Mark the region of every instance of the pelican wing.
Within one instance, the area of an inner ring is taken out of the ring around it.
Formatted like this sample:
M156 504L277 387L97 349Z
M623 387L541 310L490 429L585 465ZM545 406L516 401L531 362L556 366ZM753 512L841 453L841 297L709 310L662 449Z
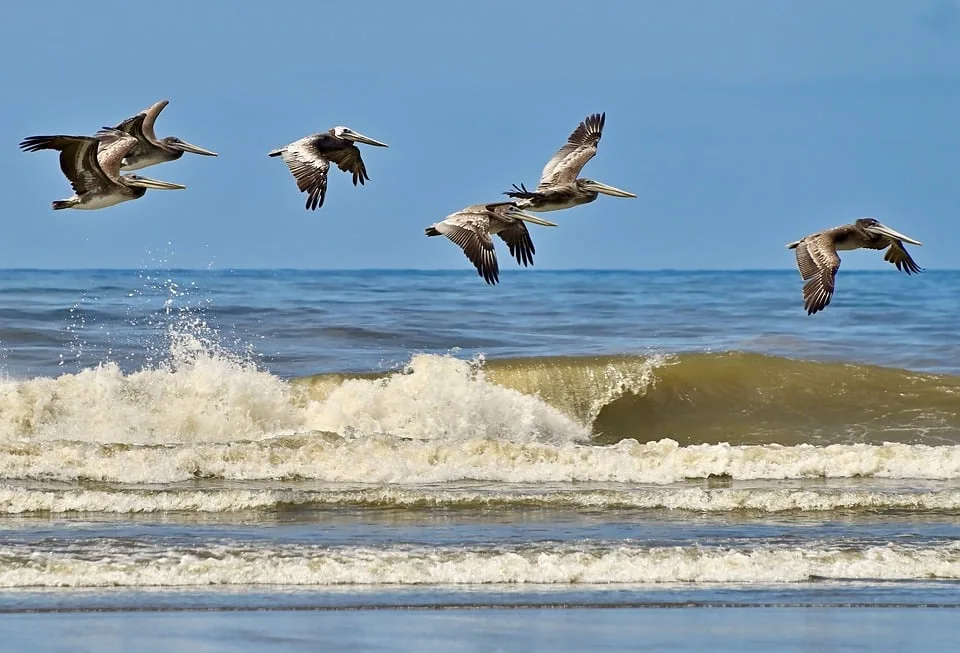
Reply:
M115 184L123 184L120 172L124 158L139 142L137 138L131 135L124 134L106 145L100 140L97 156L98 164L103 174Z
M314 210L323 205L327 188L328 178L329 162L321 156L303 140L292 143L279 151L270 152L272 157L279 153L297 182L298 189L302 192L308 192L305 209Z
M533 265L533 256L535 253L535 248L526 225L523 221L517 221L497 234L507 244L510 254L516 259L518 263L527 266Z
M154 145L158 144L154 129L155 122L160 112L169 104L169 100L161 100L135 115L121 122L113 128L105 128L95 134L102 142L106 144L117 138L111 131L124 132L133 136L139 141Z
M805 237L796 247L796 254L797 266L804 281L803 294L806 309L809 314L813 314L824 309L830 303L835 287L835 277L841 262L832 239L821 234Z
M499 269L493 242L489 233L490 220L485 214L477 212L459 212L434 225L434 229L448 238L460 247L476 268L480 276L489 284L496 284L499 280Z
M101 192L113 185L109 178L100 167L97 154L99 145L99 139L88 137L55 135L53 136L34 136L24 139L20 144L21 149L28 152L43 150L56 150L60 152L59 162L62 172L70 182L74 191L78 196L88 192Z
M918 273L922 271L921 267L917 265L903 245L902 241L896 240L892 240L884 256L884 260L889 262L896 266L897 269L902 271L909 275L913 273Z
M583 167L597 153L597 145L602 136L602 132L605 121L605 113L601 114L592 114L579 124L569 137L567 142L548 162L543 169L538 188L541 188L573 182L578 176Z
M359 148L352 144L344 148L326 152L325 155L329 160L335 163L341 171L352 173L353 184L356 186L358 182L362 185L369 179Z

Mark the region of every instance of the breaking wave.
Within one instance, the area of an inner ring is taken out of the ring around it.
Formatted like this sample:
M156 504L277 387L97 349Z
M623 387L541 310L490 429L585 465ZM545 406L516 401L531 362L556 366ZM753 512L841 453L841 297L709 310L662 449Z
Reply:
M490 362L427 354L414 356L404 369L377 375L326 374L286 382L246 361L213 351L202 342L185 335L175 342L170 363L128 374L112 363L57 377L0 381L0 480L88 481L129 484L171 483L200 478L248 481L310 479L325 482L418 484L472 480L516 483L611 482L659 484L716 476L740 479L843 478L850 477L960 479L960 379L867 366L808 362L743 353L517 359Z
M580 542L574 545L548 544L505 547L455 547L392 546L385 548L249 544L238 542L219 542L191 548L139 543L132 552L130 542L102 538L54 546L43 552L31 545L7 546L0 560L0 588L43 587L159 587L250 585L343 586L356 585L480 585L513 584L583 585L599 584L624 586L669 583L798 583L816 579L857 580L960 580L960 543L948 542L922 548L895 544L813 542L805 545L705 546L652 546Z

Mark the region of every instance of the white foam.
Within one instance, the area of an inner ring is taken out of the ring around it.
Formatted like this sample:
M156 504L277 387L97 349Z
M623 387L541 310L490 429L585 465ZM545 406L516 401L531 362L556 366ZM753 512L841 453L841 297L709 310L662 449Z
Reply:
M527 506L562 509L660 509L702 512L756 511L764 513L833 511L837 510L937 512L960 511L960 490L918 491L809 489L721 488L565 489L550 491L504 486L489 490L455 488L382 486L373 488L314 490L280 489L119 489L115 490L0 488L0 514L94 512L118 514L167 512L216 513L275 509L282 506L370 506L390 508L481 507L506 509Z
M707 547L697 546L644 547L626 544L618 545L589 544L558 546L549 545L506 548L393 547L384 549L349 547L335 548L295 545L264 548L231 544L213 544L199 548L170 548L140 543L136 547L100 540L88 545L74 543L56 551L42 551L27 545L6 547L0 559L0 587L155 587L229 585L285 585L308 586L358 585L417 585L534 584L569 585L592 584L627 585L659 583L796 583L814 578L876 580L901 580L960 579L960 542L918 548L893 544L858 546L853 543L814 542L806 546Z
M572 443L513 442L500 439L399 440L391 437L341 437L312 434L248 441L151 446L103 445L82 442L0 443L0 479L90 480L134 484L170 483L199 477L238 480L310 479L341 484L389 483L420 484L471 480L513 483L596 482L667 484L689 479L723 476L741 480L873 477L879 478L960 479L960 446L933 446L890 443L882 445L778 446L701 445L682 447L670 440L641 444L631 439L607 447Z
M303 416L291 409L289 385L274 376L257 370L251 363L207 352L198 344L183 336L169 364L127 375L114 362L54 378L41 377L25 381L0 381L0 442L25 442L64 441L145 444L221 441L259 437L284 431L303 428Z
M590 432L540 399L487 381L482 369L476 364L446 356L418 355L413 357L404 374L394 374L379 380L348 380L335 389L322 401L314 404L309 422L312 428L344 435L421 439L455 439L459 440L489 438L514 442L542 441L563 442L588 439Z
M317 401L305 398L290 385L246 362L213 352L201 342L184 335L175 343L170 364L126 375L114 364L56 377L0 382L0 479L92 480L132 484L168 483L202 477L242 480L311 479L336 483L382 483L423 484L471 479L511 483L600 482L667 484L685 479L724 476L736 479L773 479L870 477L936 479L960 479L960 446L884 445L777 446L701 445L682 447L672 440L644 443L627 439L609 447L586 444L588 430L535 396L489 382L480 365L446 356L416 355L405 370L380 379L347 379Z
M384 436L394 438L440 439L496 438L517 441L539 440L566 441L588 438L590 432L538 398L488 382L476 364L446 356L416 355L405 371L377 380L347 380L320 402L295 399L290 385L247 362L205 351L200 344L188 342L175 349L171 364L126 375L113 363L58 377L0 382L0 442L70 441L79 443L178 444L233 441L264 438L293 432L328 431L347 436Z

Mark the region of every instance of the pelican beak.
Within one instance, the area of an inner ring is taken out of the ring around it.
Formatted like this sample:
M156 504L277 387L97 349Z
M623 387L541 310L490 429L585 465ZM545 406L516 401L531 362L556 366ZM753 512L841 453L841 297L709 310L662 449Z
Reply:
M352 130L344 134L344 138L352 141L380 147L388 147L387 144L376 140L354 131Z
M186 189L184 185L153 179L136 175L125 175L124 180L131 185L150 189L165 190L171 190Z
M877 224L864 227L865 230L893 239L916 245L922 245L921 242L906 236L882 224Z
M176 147L186 152L207 156L218 156L217 153L187 142L181 139L176 143Z
M511 217L535 224L543 226L555 227L558 226L557 224L540 218L519 210L514 210L510 212Z
M582 185L585 189L596 192L616 197L629 198L635 198L638 196L633 193L595 181L590 180L583 183Z

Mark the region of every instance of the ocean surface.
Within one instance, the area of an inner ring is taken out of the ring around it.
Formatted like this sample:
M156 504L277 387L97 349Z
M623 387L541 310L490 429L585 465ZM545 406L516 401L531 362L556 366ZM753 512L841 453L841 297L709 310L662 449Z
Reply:
M882 609L960 607L960 272L841 271L834 301L822 314L805 315L797 272L709 272L503 271L501 284L490 288L472 272L142 270L0 271L0 631L16 616L53 628L70 626L64 615L52 623L46 613L212 610L344 611L443 608L486 609L507 625L526 618L505 608L567 608L539 619L600 624L597 608L662 608L660 620L680 606L737 606L742 610L858 606L877 616L878 642L890 644ZM454 629L476 627L463 613L446 624ZM793 632L781 623L769 636Z

